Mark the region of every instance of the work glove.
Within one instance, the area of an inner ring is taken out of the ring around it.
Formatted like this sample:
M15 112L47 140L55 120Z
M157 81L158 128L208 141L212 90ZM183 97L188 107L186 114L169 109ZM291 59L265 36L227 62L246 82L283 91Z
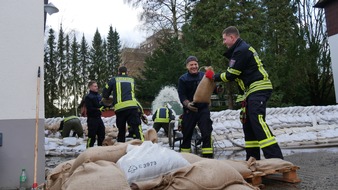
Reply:
M212 80L214 80L214 72L211 70L207 70L205 73L206 78L208 78Z
M148 124L148 120L146 116L144 114L143 116L142 114L141 119L143 122L143 123Z
M109 108L104 106L102 106L99 108L100 112L103 112L109 110Z
M190 111L194 112L198 112L198 108L194 107L194 103L192 102L188 102L190 101L186 100L183 102L185 107L189 109Z

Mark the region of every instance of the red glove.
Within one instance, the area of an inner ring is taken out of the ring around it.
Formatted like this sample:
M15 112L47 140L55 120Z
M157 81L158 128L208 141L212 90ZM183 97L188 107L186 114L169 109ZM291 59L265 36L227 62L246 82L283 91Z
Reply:
M212 79L213 81L214 73L212 70L207 70L205 73L206 78Z

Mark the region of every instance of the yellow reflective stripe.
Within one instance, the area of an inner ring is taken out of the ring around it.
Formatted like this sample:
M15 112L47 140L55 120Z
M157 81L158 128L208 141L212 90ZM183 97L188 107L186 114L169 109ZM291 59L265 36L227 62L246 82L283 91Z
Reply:
M259 142L257 141L245 141L245 148L256 148L260 147L259 144Z
M257 52L256 51L253 47L250 47L249 49L253 54L254 57L257 64L258 69L263 76L264 78L264 80L268 80L268 74L264 68L263 69L263 64L260 59Z
M135 99L134 84L134 79L131 83L131 91L132 99Z
M243 95L238 95L236 99L236 102L240 102L244 101L246 97Z
M91 141L91 138L88 138L86 148L90 148L89 147Z
M230 81L226 78L226 73L221 73L220 77L222 81L226 82Z
M168 123L169 122L169 118L155 118L155 121L154 122L164 123Z
M72 119L77 118L76 116L68 116L70 117L66 117L64 120L64 122L68 121Z
M144 137L142 127L142 125L139 125L138 128L140 136L140 140L143 142L144 141Z
M120 103L122 101L121 92L121 83L120 82L116 82L116 97L117 95L116 99L117 103ZM116 105L115 106L116 108Z
M114 105L114 110L116 111L120 109L128 107L133 107L134 105L137 109L137 102L134 100L127 100L129 101L120 102Z
M266 139L265 139L261 141L259 141L260 148L264 148L274 144L278 142L276 141L275 137L271 137Z
M191 152L191 148L181 148L181 152L190 153Z
M213 148L202 148L202 154L213 154Z
M245 91L245 86L243 80L242 80L238 78L235 79L235 80L241 89L241 90Z
M169 122L169 111L170 110L166 109L166 114L165 118L160 118L160 112L161 108L157 109L156 117L154 122L167 123Z
M254 82L249 86L249 90L247 90L244 95L243 100L252 93L260 90L271 90L273 89L272 84L270 80L259 80ZM243 85L244 87L244 83L242 83L243 81L240 82L239 79L237 82L238 84L241 88L243 91L242 86ZM236 100L237 103L240 100Z
M136 99L137 106L138 106L140 110L138 111L142 112L143 115L144 113L144 111L142 106Z
M241 71L235 69L230 67L228 67L227 71L232 74L239 76L241 73Z
M263 118L263 115L258 115L258 119L261 126L267 138L271 138L272 136L272 135L266 123Z

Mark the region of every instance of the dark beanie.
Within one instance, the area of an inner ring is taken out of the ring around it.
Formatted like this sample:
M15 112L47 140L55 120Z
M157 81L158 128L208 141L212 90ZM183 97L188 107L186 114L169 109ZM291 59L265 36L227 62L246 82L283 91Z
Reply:
M121 66L121 68L120 66L118 70L119 72L120 73L126 73L127 72L127 68L125 66Z
M198 61L197 57L193 56L190 56L186 59L185 64L186 64L190 62L190 61L194 61L198 62Z

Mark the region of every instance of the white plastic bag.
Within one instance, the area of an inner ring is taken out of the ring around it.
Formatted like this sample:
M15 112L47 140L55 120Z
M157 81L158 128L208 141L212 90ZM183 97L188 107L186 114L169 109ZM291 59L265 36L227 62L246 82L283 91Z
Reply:
M124 172L127 178L129 184L136 181L142 181L152 179L176 169L189 165L191 164L182 157L180 153L165 147L163 147L157 144L154 144L150 141L145 141L139 146L134 146L128 151L126 155L122 156L117 163L118 167Z

